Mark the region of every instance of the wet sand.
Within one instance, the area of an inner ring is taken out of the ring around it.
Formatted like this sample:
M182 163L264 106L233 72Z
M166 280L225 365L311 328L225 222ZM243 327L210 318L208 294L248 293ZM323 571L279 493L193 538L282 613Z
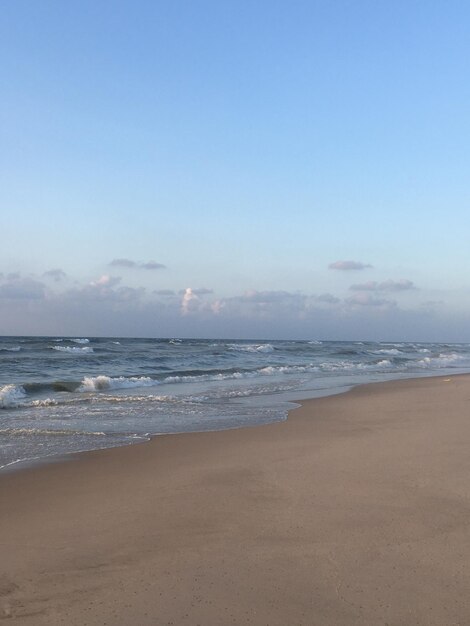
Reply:
M71 460L0 475L0 621L10 624L86 626L235 625L275 626L412 625L447 626L470 623L470 379L469 375L366 385L339 396L306 401L285 422L231 431L162 436L144 444L71 456Z

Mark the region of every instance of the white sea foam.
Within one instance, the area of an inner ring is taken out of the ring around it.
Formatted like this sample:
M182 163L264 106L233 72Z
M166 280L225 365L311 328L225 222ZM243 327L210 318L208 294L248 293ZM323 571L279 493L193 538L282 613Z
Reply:
M420 367L427 368L431 368L446 367L451 366L456 363L465 359L464 355L460 355L455 353L446 354L442 353L437 356L433 357L425 357L422 359L417 361L416 364Z
M250 373L235 372L231 373L207 374L196 375L170 376L165 378L163 382L166 383L184 383L195 382L218 381L233 379L239 379L251 377L257 375L254 373Z
M104 432L85 431L73 430L45 429L25 428L8 428L4 429L0 429L0 435L20 436L41 435L64 436L76 435L99 436L107 436Z
M18 352L22 350L23 349L19 346L16 346L12 347L0 347L0 351L14 352Z
M397 355L401 354L401 351L396 348L392 348L388 349L381 349L374 351L374 353L381 354L393 355Z
M0 408L4 409L17 407L22 404L22 402L26 396L26 393L23 387L19 385L9 384L0 388Z
M58 351L68 353L78 354L82 354L93 353L94 351L92 347L87 347L89 346L84 347L62 346L52 346L52 349Z
M77 338L73 339L71 339L69 340L78 344L87 344L91 341L87 338Z
M158 381L148 377L111 377L103 375L95 377L86 377L84 378L78 391L83 392L104 391L103 390L152 386L159 384Z
M262 353L269 353L274 351L274 347L270 344L230 344L229 349L243 352Z
M320 366L321 371L333 372L342 371L373 371L377 369L394 367L389 359L384 359L374 363L358 363L345 361L325 362L321 363Z
M114 396L110 395L96 396L92 399L93 403L97 402L122 404L123 403L182 403L191 401L190 397L186 397L182 398L169 395L154 395L150 394L148 395L124 395Z
M30 401L27 405L33 407L40 407L57 406L59 403L59 401L55 399L51 398L46 398L44 399L39 399Z
M319 367L312 365L306 366L268 366L259 370L260 375L268 375L285 374L298 373L313 372L318 371Z

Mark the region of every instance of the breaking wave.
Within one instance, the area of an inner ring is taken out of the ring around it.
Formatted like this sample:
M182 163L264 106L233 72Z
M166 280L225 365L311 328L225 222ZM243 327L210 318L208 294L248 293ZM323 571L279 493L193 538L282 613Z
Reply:
M64 346L52 346L52 349L58 351L68 353L79 354L83 354L92 353L94 352L93 348L88 346L84 347Z
M111 377L103 375L95 377L85 377L77 391L86 392L100 391L112 389L121 389L139 387L153 386L159 384L158 381L149 377Z
M269 353L274 351L274 347L270 344L230 344L228 349L242 352L261 353Z
M13 408L21 405L22 402L26 396L26 393L24 389L21 385L8 384L0 388L0 408L4 409L9 408Z

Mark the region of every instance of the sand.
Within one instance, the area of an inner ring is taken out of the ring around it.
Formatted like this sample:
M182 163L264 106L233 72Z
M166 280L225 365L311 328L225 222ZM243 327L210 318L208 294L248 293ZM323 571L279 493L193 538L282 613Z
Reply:
M445 626L470 624L470 376L457 376L367 385L338 396L307 401L290 413L288 422L223 432L161 436L146 444L76 455L71 460L0 475L0 622L30 625L219 626L248 624L258 626L427 625Z

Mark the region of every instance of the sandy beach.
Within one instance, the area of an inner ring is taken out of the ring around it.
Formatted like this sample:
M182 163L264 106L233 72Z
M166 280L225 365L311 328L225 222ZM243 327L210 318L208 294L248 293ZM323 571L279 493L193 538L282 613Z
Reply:
M144 444L76 455L65 461L0 475L0 621L28 625L217 626L249 624L256 626L423 625L427 626L470 625L470 376L455 376L367 385L338 396L307 401L290 413L287 422L230 431L162 436Z

